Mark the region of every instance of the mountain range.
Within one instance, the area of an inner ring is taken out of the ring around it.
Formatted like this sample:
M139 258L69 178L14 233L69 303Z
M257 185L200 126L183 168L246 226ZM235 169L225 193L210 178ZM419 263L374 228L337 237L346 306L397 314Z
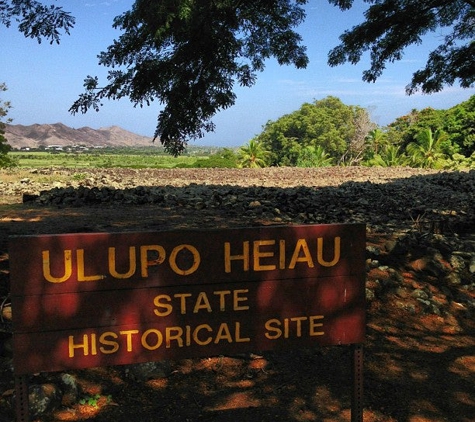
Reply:
M94 129L88 127L84 127L76 129L69 127L61 123L53 124L35 124L27 126L21 125L6 125L5 136L9 145L16 149L25 148L35 148L53 146L63 146L108 147L156 146L160 146L160 142L152 143L152 138L139 135L133 133L116 126Z

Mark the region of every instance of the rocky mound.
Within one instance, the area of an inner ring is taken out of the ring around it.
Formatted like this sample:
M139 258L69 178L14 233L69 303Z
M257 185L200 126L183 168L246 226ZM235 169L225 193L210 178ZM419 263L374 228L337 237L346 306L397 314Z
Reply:
M475 190L475 171L442 173L414 174L409 177L397 177L398 173L386 172L386 177L381 177L371 169L361 168L350 168L345 171L316 170L302 169L268 169L259 172L242 170L238 173L231 170L203 172L182 170L152 171L96 171L81 175L72 175L69 181L55 183L55 187L46 190L39 186L32 185L30 179L24 179L10 189L23 194L24 201L34 201L40 204L64 207L103 206L109 205L120 206L154 205L166 208L205 209L219 209L232 216L257 217L284 223L297 221L304 223L364 222L376 229L386 230L390 227L403 229L413 228L439 233L461 233L472 230L475 224L474 194ZM198 176L207 178L202 181Z

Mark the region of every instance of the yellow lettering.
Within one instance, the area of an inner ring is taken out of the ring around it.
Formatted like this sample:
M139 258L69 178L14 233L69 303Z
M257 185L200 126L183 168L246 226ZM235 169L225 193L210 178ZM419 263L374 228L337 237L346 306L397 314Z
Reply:
M91 354L93 355L97 355L97 348L96 335L97 334L93 333L91 335Z
M204 329L208 331L208 332L212 332L212 328L207 324L201 324L196 327L193 331L193 339L195 343L199 345L204 346L212 342L212 338L210 335L206 340L202 340L198 338L198 332Z
M49 282L54 283L61 283L65 281L71 277L72 273L72 250L64 250L64 275L60 277L54 277L51 275L50 254L51 253L47 250L42 251L43 275L45 279Z
M244 342L250 342L250 338L242 338L241 335L241 326L240 322L236 322L235 329L235 340L237 343Z
M74 344L74 336L69 336L68 340L68 344L69 358L73 358L75 354L74 350L77 349L83 349L83 355L88 357L89 353L89 346L88 335L84 333L83 338L83 343Z
M317 241L317 260L319 264L325 267L331 267L337 264L340 258L340 244L341 238L339 237L335 237L334 240L334 256L332 260L333 261L325 261L323 257L323 238L318 238Z
M116 269L116 253L115 255L116 247L109 247L108 251L109 267L109 271L112 277L119 279L126 279L130 277L135 274L136 268L136 254L135 247L130 246L129 249L129 270L124 274L118 273Z
M154 350L158 349L161 345L163 341L163 336L161 332L159 330L155 329L149 329L144 332L141 337L141 343L143 347L149 350ZM152 344L152 345L148 342L148 338L150 334L155 334L156 338L155 344Z
M225 296L230 295L231 293L230 289L225 291L214 291L213 294L219 296L220 310L221 311L225 311L226 309Z
M225 273L231 273L231 261L239 260L243 260L243 271L249 271L249 241L243 241L243 251L242 255L231 255L231 247L229 242L225 242L224 247Z
M237 311L248 310L250 306L246 305L239 305L240 302L246 302L248 299L248 297L241 297L241 294L245 294L249 292L249 290L247 289L238 289L233 291L233 310Z
M298 323L296 325L297 328L296 333L296 337L301 337L302 335L301 322L304 321L308 320L308 317L304 317L294 317L290 319L290 321Z
M286 263L285 258L286 260L285 247L285 240L279 240L279 269L284 271Z
M173 327L167 327L166 330L166 348L170 348L171 346L171 341L176 339L178 347L183 347L183 329L180 327L175 326ZM175 332L175 334L172 333Z
M275 265L265 265L261 264L261 258L270 258L274 257L274 251L268 251L266 252L261 250L261 246L266 246L275 245L275 240L260 240L253 242L253 258L254 262L253 267L254 271L268 271L277 269Z
M180 294L175 294L174 297L180 299L180 306L181 314L186 314L187 307L186 306L186 298L190 297L193 295L190 293L182 293Z
M324 331L317 331L316 329L317 327L321 327L323 326L323 322L316 322L321 320L325 317L322 315L317 315L315 316L310 316L309 321L309 335L311 336L315 336L324 335Z
M308 245L305 239L298 239L291 260L289 264L289 269L294 269L297 262L306 262L309 268L313 268L314 264L309 250ZM300 254L303 253L303 256Z
M173 306L169 303L163 303L166 302L171 302L171 298L169 295L161 294L163 295L159 295L154 298L153 303L156 307L156 309L154 309L154 314L161 317L167 316L171 314L173 309ZM159 310L159 309L163 309L164 310Z
M289 338L289 320L290 319L286 318L284 320L284 338Z
M223 339L228 341L228 343L232 343L232 337L228 326L227 323L222 323L219 328L214 343L217 344Z
M77 278L79 282L88 281L95 281L100 280L106 278L106 276L104 275L95 275L85 276L84 252L84 249L77 249L76 253L77 263Z
M170 267L176 274L181 275L187 275L191 274L196 271L200 264L201 258L199 252L196 248L191 245L184 244L178 246L173 249L169 259ZM193 258L193 262L189 269L185 270L181 269L177 266L176 259L179 252L184 250L188 250L192 254Z
M202 309L204 309L208 311L208 312L212 312L212 309L207 296L205 292L200 292L198 295L193 311L193 313L197 313Z
M166 254L165 250L162 246L158 245L144 245L140 247L141 276L144 278L148 277L148 267L162 264L166 258ZM157 254L157 258L153 260L149 260L148 255L148 251L155 251Z
M111 354L116 353L119 349L119 344L117 341L113 340L109 340L106 338L110 337L114 339L118 338L117 334L113 332L104 332L99 338L99 342L102 346L98 349L104 354ZM108 346L111 348L102 347L104 346Z
M267 331L265 335L268 339L272 340L280 338L282 335L282 331L279 327L281 326L281 322L277 319L274 318L269 320L265 322L265 327Z
M125 335L127 339L126 341L127 347L127 352L131 352L133 349L132 336L133 334L137 334L140 332L137 330L126 330L118 332L121 335Z

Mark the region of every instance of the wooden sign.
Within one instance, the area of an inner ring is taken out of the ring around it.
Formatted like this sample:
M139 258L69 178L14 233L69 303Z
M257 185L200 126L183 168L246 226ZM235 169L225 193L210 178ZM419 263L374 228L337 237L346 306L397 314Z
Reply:
M302 346L363 343L365 331L365 226L361 224L342 224L160 232L72 234L12 237L10 244L11 286L14 332L14 366L17 376L29 373L213 355L291 348Z

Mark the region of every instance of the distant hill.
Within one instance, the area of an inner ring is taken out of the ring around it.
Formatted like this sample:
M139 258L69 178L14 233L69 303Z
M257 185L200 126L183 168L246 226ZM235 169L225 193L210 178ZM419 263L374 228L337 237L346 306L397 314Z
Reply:
M9 145L17 149L25 147L34 148L45 147L56 145L64 147L69 146L102 147L121 147L144 146L159 146L160 142L152 143L152 138L141 136L125 130L117 126L102 128L96 130L89 127L84 127L77 129L72 128L60 123L54 124L35 124L27 126L21 125L6 125L5 136Z

